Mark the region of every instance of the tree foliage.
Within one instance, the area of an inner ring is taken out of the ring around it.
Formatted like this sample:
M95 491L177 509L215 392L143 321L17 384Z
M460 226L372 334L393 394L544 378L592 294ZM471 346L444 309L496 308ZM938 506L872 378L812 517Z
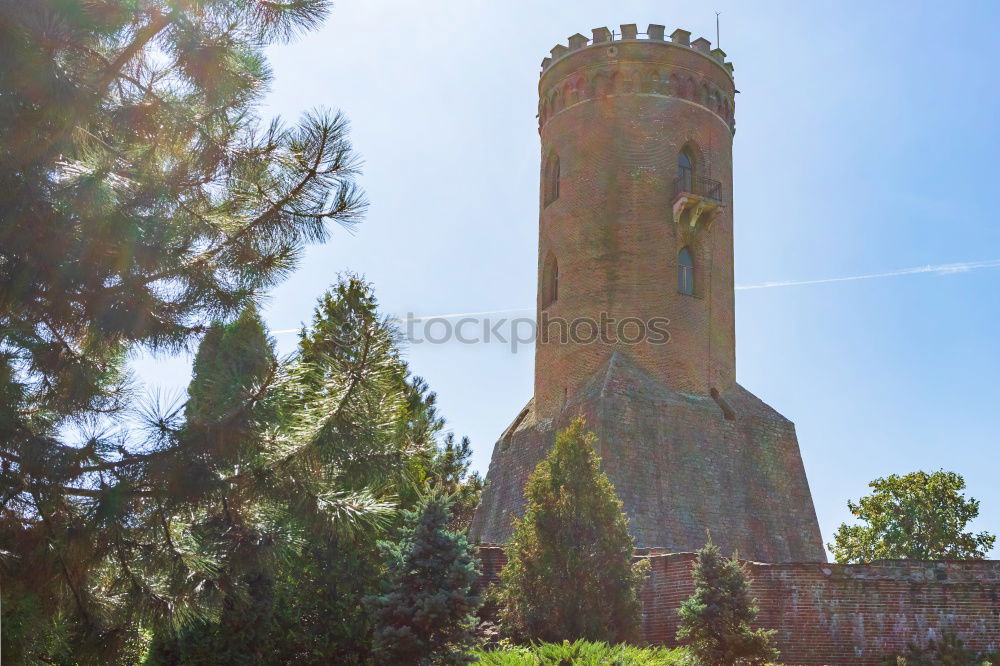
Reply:
M869 484L874 491L857 502L848 501L850 513L866 524L858 525L841 524L830 547L838 562L867 562L886 559L982 559L995 543L995 536L984 532L976 534L966 530L968 523L979 515L979 501L972 498L966 499L963 493L965 482L961 475L943 470L932 473L919 472L876 479Z
M300 422L324 422L286 406L297 377L278 364L254 321L254 303L294 267L304 244L325 239L331 224L354 225L364 208L344 119L336 113L311 112L296 126L261 122L254 111L271 78L262 49L315 26L327 11L325 0L43 0L28 3L0 0L0 412L0 537L4 578L19 583L4 587L5 608L23 608L63 627L81 663L127 644L137 624L167 618L179 622L196 609L221 606L230 585L251 575L252 564L227 577L219 573L251 550L263 562L274 541L273 507L313 507L314 517L378 512L374 494L358 505L355 494L324 489L317 499L303 493L314 480L286 474L320 446ZM225 367L237 361L212 348L216 340L230 336L256 351L251 367L232 367L229 380L195 371L191 406L158 412L139 430L125 359L139 349L170 353L192 348L203 334L207 339L197 363ZM252 517L232 510L253 496L269 477L282 479ZM23 656L4 634L4 655L17 660Z
M453 433L446 433L440 446L435 449L435 455L430 468L430 484L450 496L451 527L456 530L467 531L479 502L485 484L477 472L470 473L471 443L466 436L456 442Z
M377 592L379 582L384 574L384 566L375 543L376 534L360 532L353 535L310 540L304 544L302 550L276 571L276 597L271 630L271 637L276 663L312 664L321 665L333 663L347 665L371 664L373 623L370 610L363 602L366 597Z
M586 431L582 416L556 435L555 446L529 477L525 491L527 505L524 517L515 523L515 531L507 547L507 565L502 569L499 595L501 620L504 630L519 640L561 641L583 639L616 643L637 637L640 607L637 593L646 569L633 565L634 543L627 529L627 521L610 480L601 471L593 434Z
M260 395L265 437L254 440L248 432L227 430L208 437L216 445L210 460L224 461L223 451L233 450L242 481L231 493L225 485L213 519L194 528L208 535L223 559L216 567L225 581L218 615L186 621L178 632L160 631L154 652L158 664L213 663L363 663L370 658L372 619L362 601L376 590L383 568L376 541L398 522L397 509L411 507L434 485L437 473L447 473L460 487L466 478L467 457L451 455L439 436L444 424L434 408L435 397L422 380L411 376L396 343L398 333L391 322L379 314L371 286L355 276L346 276L320 299L310 326L301 330L298 353L278 363L271 383L249 382ZM184 428L205 409L194 396L207 395L218 412L230 414L229 387L242 384L233 377L264 365L251 359L260 328L242 344L226 331L206 335L196 360ZM202 511L214 504L200 501ZM199 387L202 376L211 386ZM227 328L238 329L243 318Z
M730 559L723 557L719 548L709 541L698 553L693 572L695 592L679 609L680 623L677 638L701 664L708 666L762 666L777 657L777 652L769 643L775 631L750 628L758 613L757 601L750 596L749 577L744 567L735 555Z
M326 239L330 221L353 226L365 204L354 182L356 167L342 116L323 112L308 113L300 125L261 124L253 111L271 79L262 48L313 26L325 14L325 0L277 3L254 0L44 0L30 3L2 0L0 14L0 272L4 393L11 398L3 425L10 463L17 464L27 440L58 470L38 470L73 479L72 464L92 462L50 441L65 419L120 409L125 398L122 355L134 345L167 352L182 349L203 332L206 321L234 318L293 268L304 243ZM106 461L102 449L89 455Z
M479 576L478 562L464 535L449 528L451 521L451 498L437 489L421 501L415 510L406 513L406 525L396 541L382 541L381 546L388 565L381 595L370 599L375 615L374 650L380 662L387 664L466 664L472 661L469 651L473 643L476 615L482 600L475 591Z
M467 477L468 448L440 438L443 425L427 387L400 359L395 327L378 313L370 286L348 277L325 297L291 358L279 358L256 310L263 295L293 270L306 244L326 240L332 225L355 226L365 207L344 117L335 112L311 111L295 126L260 120L256 110L271 79L263 49L316 26L326 15L328 0L0 0L0 549L3 601L2 655L15 663L114 663L140 652L151 629L157 630L152 657L168 664L213 655L222 662L259 663L297 639L303 663L329 663L335 654L364 655L371 620L358 608L380 566L375 541L436 479L454 479L474 502L479 479ZM129 375L127 360L134 353L172 354L197 350L186 400L145 400ZM360 629L349 636L329 629L329 612L339 610ZM298 612L315 614L305 622L291 619Z

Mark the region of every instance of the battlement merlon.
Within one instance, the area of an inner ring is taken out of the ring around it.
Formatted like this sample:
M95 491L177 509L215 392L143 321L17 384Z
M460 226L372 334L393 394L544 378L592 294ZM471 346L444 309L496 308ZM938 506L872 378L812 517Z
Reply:
M602 45L611 46L619 42L653 42L689 50L701 54L719 65L732 80L733 74L733 64L726 60L726 53L720 48L711 49L711 42L703 37L694 40L690 39L690 32L680 29L675 30L669 37L665 38L665 26L657 24L649 24L645 33L639 33L636 24L621 24L619 33L614 32L605 27L594 28L590 39L579 33L573 35L568 38L568 45L560 44L552 48L551 55L542 60L540 76L544 74L553 64L575 52L584 49Z

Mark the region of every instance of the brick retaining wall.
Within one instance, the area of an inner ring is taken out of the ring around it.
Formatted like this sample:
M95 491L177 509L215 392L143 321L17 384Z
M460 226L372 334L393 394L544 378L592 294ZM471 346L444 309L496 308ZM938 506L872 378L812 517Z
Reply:
M923 642L946 631L958 634L969 648L979 651L1000 650L1000 561L957 561L935 562L892 561L865 565L850 565L819 563L747 563L752 577L751 589L760 606L759 626L777 629L776 641L783 664L823 665L874 664L888 654L904 650L909 642ZM676 645L677 607L694 592L691 571L695 556L690 553L661 554L654 550L639 555L648 558L652 569L641 593L643 605L643 639L650 643ZM485 581L494 582L505 560L501 547L484 545L480 550Z

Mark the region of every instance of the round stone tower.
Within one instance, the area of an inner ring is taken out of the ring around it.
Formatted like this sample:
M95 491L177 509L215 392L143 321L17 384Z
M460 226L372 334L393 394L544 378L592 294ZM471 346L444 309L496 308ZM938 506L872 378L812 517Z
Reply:
M663 26L651 25L643 35L630 23L618 33L596 28L591 39L577 33L542 62L538 118L542 149L538 260L538 337L536 345L535 395L496 442L487 476L488 482L469 531L474 542L503 543L512 533L512 518L524 512L523 488L530 474L552 448L556 432L581 415L595 435L603 469L615 487L637 546L676 552L699 549L708 529L722 550L763 562L826 560L793 423L735 382L732 183L734 81L723 52L679 29L665 40Z
M539 252L538 336L535 373L535 406L541 416L555 416L615 348L624 349L641 368L675 390L704 395L732 387L735 372L732 207L732 156L734 81L724 53L702 38L690 43L690 33L678 29L665 41L663 26L650 25L643 36L634 25L622 25L620 38L605 28L594 29L592 41L577 33L544 60L539 87L539 124L542 149Z

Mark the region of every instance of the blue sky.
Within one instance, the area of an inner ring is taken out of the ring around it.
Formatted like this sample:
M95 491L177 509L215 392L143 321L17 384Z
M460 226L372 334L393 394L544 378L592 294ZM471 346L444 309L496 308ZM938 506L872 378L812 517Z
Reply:
M356 271L372 281L387 314L429 314L534 309L539 149L535 114L539 63L552 46L592 27L658 23L715 39L715 11L721 11L721 45L734 63L737 88L734 187L736 283L743 286L889 273L915 267L960 264L947 270L736 291L738 381L795 422L825 542L848 516L845 501L865 494L867 481L886 474L945 468L965 475L969 493L983 502L977 528L1000 534L1000 465L996 451L1000 364L1000 230L996 213L1000 104L994 62L1000 3L848 2L533 2L340 0L322 30L269 52L276 78L265 112L292 120L318 105L341 109L351 118L353 143L364 162L363 185L372 203L367 219L354 235L336 229L330 243L308 249L300 269L273 293L265 314L273 331L295 328L310 317L315 300L341 271ZM532 347L512 353L506 344L411 345L406 352L414 372L428 379L454 432L472 438L475 467L485 472L494 440L532 394ZM189 360L141 359L135 367L151 388L184 386ZM295 335L277 334L282 350L292 350Z

